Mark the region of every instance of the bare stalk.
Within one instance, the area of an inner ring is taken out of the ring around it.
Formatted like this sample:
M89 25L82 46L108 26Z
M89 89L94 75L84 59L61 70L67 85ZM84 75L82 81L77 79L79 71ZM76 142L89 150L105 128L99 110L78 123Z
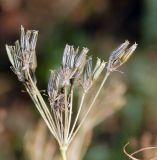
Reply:
M72 115L73 105L73 85L71 90L70 97L70 109L69 113L68 126L68 130L67 133L68 131L67 135L69 135L70 128ZM67 138L68 140L68 137Z
M110 72L107 72L98 90L95 96L94 97L94 98L86 113L82 119L80 123L75 131L69 141L69 144L71 142L77 133L84 122L86 118L94 104L102 88L110 74Z
M77 114L74 122L68 139L69 141L71 137L76 126L77 120L78 122L79 115L80 115L83 104L86 93L84 92L82 96L81 100Z
M33 99L35 99L37 105L36 106L39 111L40 112L48 127L52 133L52 134L56 136L54 137L57 137L57 140L60 141L57 134L56 130L57 130L51 115L46 104L41 95L39 91L33 81L29 73L28 74L31 85L34 88L32 88L35 93L36 94L31 94L31 97ZM31 91L29 92L31 93Z
M62 160L67 160L67 155L66 157L67 149L67 148L63 146L63 147L60 148L61 156L62 156Z
M59 118L58 120L59 115L58 114L60 113L57 114L58 111L55 111L54 107L52 110L53 112L55 122L56 126L56 134L57 132L59 139L60 137L61 144L63 141L62 132L60 123L62 122L59 122ZM61 116L61 118L62 118L62 117Z
M56 130L53 130L51 125L50 124L46 116L44 111L43 111L42 107L37 98L34 94L31 93L31 91L27 85L25 85L27 91L33 101L35 105L42 117L48 127L50 131L54 136L57 140L60 145L60 141L56 132L54 131Z
M67 142L67 140L68 134L67 136L68 131L67 133L68 129L68 108L67 95L67 88L65 85L65 113L64 117L65 115L64 120L64 142L66 146Z
M29 79L31 83L31 85L33 88L37 97L38 98L40 103L41 103L41 106L43 106L43 109L45 112L49 121L50 121L52 125L54 130L55 130L55 126L54 121L52 118L51 113L50 113L48 108L45 102L38 89L34 83L29 73L28 72Z

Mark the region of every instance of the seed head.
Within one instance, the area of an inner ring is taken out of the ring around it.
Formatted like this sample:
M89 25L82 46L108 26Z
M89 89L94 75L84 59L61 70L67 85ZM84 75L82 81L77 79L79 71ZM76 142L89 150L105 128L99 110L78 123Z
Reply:
M83 49L80 54L78 53L79 49L77 47L76 51L73 46L67 45L66 44L64 51L62 61L61 72L61 76L63 80L63 85L68 85L70 84L70 80L80 76L80 74L81 74L85 64L86 59L86 55L88 51L88 49L87 48L83 48Z
M101 63L101 59L97 58L96 66L95 67L93 71L93 81L96 81L104 69L106 65L106 62L102 61Z
M104 68L106 63L103 61L102 63L101 61L98 57L96 64L93 71L92 66L92 57L89 57L85 66L83 74L81 81L81 84L85 92L87 92L91 87L94 81L95 82L97 80Z
M15 46L10 46L6 45L6 50L10 61L12 65L11 68L13 72L17 75L19 81L24 82L25 82L25 74L23 70L22 71L23 65L23 63L21 57L21 52L19 48L19 43L17 40L15 43Z
M63 78L63 85L69 85L70 83L70 79L74 77L73 76L75 71L75 57L78 51L78 49L75 51L73 47L74 46L66 45L64 51L62 60L61 73L61 74Z
M84 70L81 82L82 88L83 86L84 91L87 91L91 86L93 81L92 80L92 57L88 57L90 58L87 60L87 63Z
M127 61L133 53L137 47L137 44L136 43L134 44L129 48L128 49L129 41L125 41L124 43L120 45L117 49L112 52L109 58L109 61L107 66L107 70L108 72L112 72L114 71Z
M55 71L51 71L51 72L48 84L48 91L49 101L52 108L54 105L54 103L58 94L59 87L60 75Z
M20 39L21 43L21 49L27 51L35 51L36 47L37 39L38 35L38 31L34 30L30 30L26 31L26 34L23 26L21 26L21 41Z
M35 83L36 82L35 73L35 71L37 66L35 48L36 48L36 44L37 40L38 32L34 30L29 30L25 32L23 26L21 26L21 35L20 44L19 41L17 41L15 42L15 46L10 46L6 45L6 50L10 61L12 65L12 67L11 67L13 71L18 77L19 80L23 82L28 79L28 72L30 73Z
M75 67L77 68L81 68L86 59L86 56L89 50L88 48L83 48L83 49L79 55L78 53L76 57L75 58Z
M48 84L48 93L49 99L48 97L50 104L51 108L57 110L63 111L65 108L65 99L64 90L62 86L61 87L61 82L62 80L59 72L57 71L51 71L51 72Z

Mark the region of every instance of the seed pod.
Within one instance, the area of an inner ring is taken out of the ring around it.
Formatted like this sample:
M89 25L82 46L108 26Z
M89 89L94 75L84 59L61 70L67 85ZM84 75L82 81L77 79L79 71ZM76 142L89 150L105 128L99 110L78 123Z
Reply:
M25 33L24 28L21 24L21 47L24 51L25 47Z
M112 52L110 58L113 59L119 58L122 57L126 50L129 44L129 41L127 40L123 43L116 49Z
M38 31L33 30L32 33L32 35L30 43L30 48L33 52L35 50L37 42L38 35Z
M130 48L126 50L126 52L122 58L123 63L125 63L130 57L133 53L137 47L137 46L136 42L135 44L133 44Z
M6 48L7 54L11 64L12 64L13 68L15 66L12 54L12 51L11 46L6 45Z
M84 83L87 83L85 82L90 80L88 79L92 80L92 57L89 57L88 61L87 59L87 64L86 64L83 76L83 79ZM87 88L88 88L88 87L87 86Z
M104 62L99 61L101 62L99 66L97 66L97 68L93 73L93 80L96 81L104 69L106 65L106 62L102 61Z
M94 70L92 68L92 57L89 57L85 66L82 79L81 82L81 84L85 92L86 92L90 89L92 85L98 78L102 72L105 66L106 62L103 61L102 63L101 61L98 57Z
M132 45L128 50L127 48L129 44L129 43L130 42L126 41L122 44L115 50L111 53L107 67L107 71L110 72L114 71L128 60L135 50L137 46L136 42L134 45Z
M93 73L98 69L101 63L101 59L97 57L97 59L95 67L93 71Z
M30 51L30 41L31 31L29 29L26 33L25 38L25 49L26 51Z
M87 48L83 48L82 53L81 51L80 55L77 55L75 59L75 67L77 68L81 67L84 62L85 62L87 53L88 53L89 49Z
M68 53L69 55L70 50L70 46L68 45L66 45L63 53L62 64L63 68L64 67L66 66L67 58Z
M48 89L48 94L51 107L52 106L53 106L57 96L59 88L60 75L55 71L51 71L51 72L48 84L48 88L47 91Z

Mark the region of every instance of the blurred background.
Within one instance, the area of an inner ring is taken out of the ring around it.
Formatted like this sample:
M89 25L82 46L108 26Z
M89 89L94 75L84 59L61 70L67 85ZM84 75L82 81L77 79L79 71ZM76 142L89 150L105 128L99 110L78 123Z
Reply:
M89 55L93 55L94 58L99 57L107 60L112 50L127 39L132 43L136 42L139 44L135 53L127 63L121 69L125 74L113 73L97 103L96 108L99 104L99 111L96 110L92 112L82 130L72 145L71 154L69 154L69 160L75 159L94 160L116 160L127 159L123 152L123 147L129 140L132 151L142 147L157 146L157 54L157 0L39 0L0 0L0 160L22 160L26 159L35 160L58 160L58 150L54 140L45 126L32 102L25 91L23 87L9 68L10 64L5 49L5 44L12 44L20 35L20 27L21 23L26 29L34 29L39 30L39 35L37 49L38 66L37 71L38 85L41 90L47 89L47 82L49 75L49 70L57 68L60 64L64 47L67 43L80 48L84 46L90 49ZM146 152L141 155L142 159L146 160L155 153Z

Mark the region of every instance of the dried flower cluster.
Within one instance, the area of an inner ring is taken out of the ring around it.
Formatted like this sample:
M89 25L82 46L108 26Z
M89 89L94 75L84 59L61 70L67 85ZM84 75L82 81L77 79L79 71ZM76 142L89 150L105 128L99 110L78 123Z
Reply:
M127 41L120 45L117 49L112 52L108 62L101 61L98 57L96 64L94 68L93 67L92 57L87 57L88 50L87 48L83 48L80 53L78 48L75 50L73 46L67 45L65 47L63 55L61 67L55 71L51 71L50 77L49 79L47 93L48 91L48 99L50 103L50 107L47 106L37 87L36 83L35 72L37 66L35 49L37 40L38 32L29 30L25 32L23 27L21 27L21 40L15 42L15 46L10 46L6 45L7 54L12 65L11 68L18 78L25 86L28 93L32 99L45 122L53 135L56 139L60 147L61 152L63 160L66 160L66 152L69 145L80 128L84 122L87 116L94 104L103 86L111 72L116 71L121 65L125 63L132 54L137 47L136 43L129 48L128 49L129 42ZM78 121L84 101L89 90L102 73L104 74L104 78L85 114L80 122ZM78 107L76 115L73 115L74 106L73 105L73 96L74 88L81 86L82 90L82 98ZM105 66L106 68L106 75L105 72Z
M34 31L29 30L25 33L24 29L21 25L21 39L19 43L18 39L15 43L15 46L10 46L6 45L6 48L10 62L11 62L12 66L11 68L13 71L17 76L19 80L19 81L24 82L28 80L28 73L29 71L32 75L35 83L36 78L35 77L35 71L37 66L36 59L36 54L35 52L37 39L38 33L38 31L32 30Z

